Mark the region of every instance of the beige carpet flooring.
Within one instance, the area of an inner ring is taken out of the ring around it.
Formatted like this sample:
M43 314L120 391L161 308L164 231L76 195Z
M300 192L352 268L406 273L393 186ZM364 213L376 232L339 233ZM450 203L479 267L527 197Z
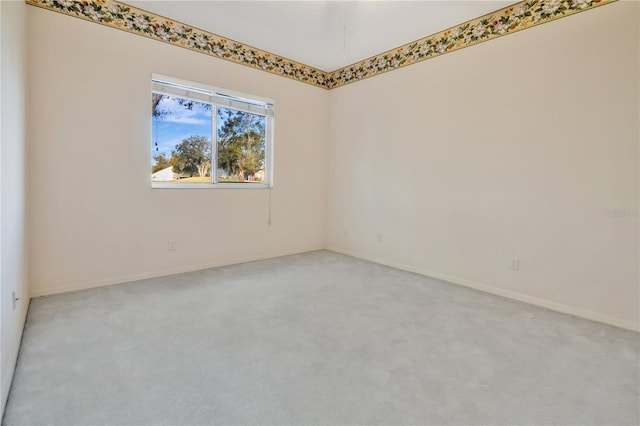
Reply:
M321 251L34 299L30 308L16 372L4 419L6 425L99 425L316 424L332 425L369 424L559 424L588 425L639 424L639 339L637 334L326 251Z

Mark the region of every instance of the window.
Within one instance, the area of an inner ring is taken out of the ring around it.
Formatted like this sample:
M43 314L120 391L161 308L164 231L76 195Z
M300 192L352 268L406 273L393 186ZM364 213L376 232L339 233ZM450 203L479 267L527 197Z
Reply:
M153 188L236 187L270 187L272 183L272 173L274 101L157 75L152 76L152 106L151 110L152 128L151 179Z

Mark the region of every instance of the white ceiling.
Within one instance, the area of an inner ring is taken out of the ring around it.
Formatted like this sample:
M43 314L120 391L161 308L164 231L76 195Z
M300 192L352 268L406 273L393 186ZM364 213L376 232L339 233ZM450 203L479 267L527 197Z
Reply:
M508 6L516 1L473 0L457 1L317 1L247 1L243 0L227 1L175 1L138 0L124 2L131 5L287 58L326 71L332 71L385 51Z

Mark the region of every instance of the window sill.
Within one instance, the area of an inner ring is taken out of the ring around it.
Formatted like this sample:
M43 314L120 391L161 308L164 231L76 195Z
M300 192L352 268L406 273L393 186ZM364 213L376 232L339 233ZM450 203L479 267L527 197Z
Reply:
M151 188L154 189L217 189L269 189L270 185L263 183L219 183L215 184L209 183L174 183L152 182Z

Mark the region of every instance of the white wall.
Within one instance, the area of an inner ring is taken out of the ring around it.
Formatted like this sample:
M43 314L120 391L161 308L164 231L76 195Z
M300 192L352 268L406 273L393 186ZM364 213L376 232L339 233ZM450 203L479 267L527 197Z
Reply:
M638 3L622 1L328 92L227 62L37 8L28 8L30 67L30 114L29 181L29 275L34 296L198 268L326 247L631 328L638 324L638 216L608 217L605 210L638 211ZM151 190L149 186L149 77L154 72L272 98L277 101L275 188L273 192L273 226L267 226L268 191L227 190ZM520 257L520 271L509 271L511 257ZM167 252L168 239L177 240L178 251ZM250 242L237 236L254 235Z
M30 235L29 274L33 296L200 268L323 248L326 235L326 185L329 93L324 90L124 32L36 8L27 8L30 56L30 126L29 169ZM274 188L272 192L272 226L267 226L269 191L228 189L150 189L150 80L152 72L274 99L276 104ZM167 240L176 240L177 251L167 251Z
M639 69L639 3L622 1L521 32L331 91L328 248L626 327L638 329L639 275L638 219ZM624 217L606 216L606 209L629 209ZM509 270L511 257L520 257L520 271Z
M0 1L0 100L0 283L1 339L0 337L1 379L1 405L0 416L4 409L13 374L29 300L25 267L25 164L24 158L25 144L25 118L26 66L26 37L25 26L26 6L23 1ZM12 292L19 298L14 309L12 302Z

